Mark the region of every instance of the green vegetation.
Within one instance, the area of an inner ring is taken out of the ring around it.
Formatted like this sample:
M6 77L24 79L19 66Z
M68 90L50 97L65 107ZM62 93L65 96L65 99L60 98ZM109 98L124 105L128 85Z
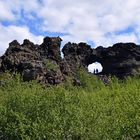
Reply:
M58 70L59 66L59 65L56 64L56 62L49 59L45 59L47 60L44 60L44 63L47 69L50 70L54 70L54 71Z
M140 140L140 80L137 78L129 78L122 82L115 78L112 79L112 83L108 86L105 86L100 80L96 79L96 77L88 75L82 72L80 72L79 76L82 82L82 87L77 87L73 86L70 82L56 86L45 88L40 85L34 81L30 82L23 82L20 76L18 75L13 78L10 74L6 74L0 77L0 139L5 140L134 140Z

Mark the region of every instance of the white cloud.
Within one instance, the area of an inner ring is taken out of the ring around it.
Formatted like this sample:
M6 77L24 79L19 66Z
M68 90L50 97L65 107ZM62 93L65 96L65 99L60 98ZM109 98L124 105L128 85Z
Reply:
M27 17L28 20L33 19L36 21L35 24L38 24L37 29L38 30L53 32L57 32L66 33L67 35L62 36L64 42L70 41L75 42L86 41L93 40L96 46L102 45L104 46L108 46L118 42L133 42L140 43L140 4L139 0L79 0L59 0L61 1L55 0L31 0L33 1L25 0L24 1L18 0L0 0L0 10L1 8L0 17L0 21L11 21L18 22L25 19L22 18ZM22 40L25 38L31 38L34 42L43 37L39 37L30 32L29 28L24 25L18 26L12 25L12 24L7 27L1 24L0 27L1 34L0 37L0 49L2 48L1 46L5 46L14 39ZM116 32L121 31L125 31L129 27L133 28L133 32L125 32L120 34L116 34ZM38 18L36 20L36 16L33 16L32 13L36 14ZM41 22L37 21L42 18Z
M0 37L0 55L2 55L8 47L10 42L11 42L11 41L16 39L19 43L22 43L24 39L28 39L33 42L37 44L38 44L42 43L43 39L43 36L36 36L29 31L28 27L22 26L24 27L12 26L8 26L6 27L0 24L0 34L1 32Z
M7 4L3 2L5 1L0 1L0 11L1 9L0 16L0 20L13 20L14 18L14 16L9 6L5 5Z
M138 42L138 36L135 35L135 33L120 35L115 34L116 31L120 31L126 29L131 26L132 27L136 28L135 24L136 25L140 25L140 4L138 0L105 0L107 1L101 0L76 0L78 1L73 0L69 1L63 0L60 1L56 0L43 0L44 4L45 5L41 7L40 12L38 12L38 16L43 18L44 20L43 26L43 30L49 31L60 32L65 32L70 34L63 38L70 40L74 37L74 40L83 40L85 41L90 40L94 40L95 44L98 45L106 45L114 43L114 39L119 42L134 41ZM113 34L113 36L107 36L105 35L109 32Z
M21 20L23 18L21 14L23 12L25 13L23 13L25 17L31 17L32 12L37 13L35 12L39 11L40 7L40 4L38 0L23 0L25 1L19 0L0 0L0 10L1 8L0 16L0 20L11 20L9 21L13 20L11 21Z
M138 39L136 34L134 33L124 33L122 34L117 34L119 35L114 34L110 34L110 35L106 37L107 36L102 36L96 39L98 40L95 40L95 43L97 46L104 45L104 47L112 46L113 44L121 42L125 43L129 42L133 42L138 43Z

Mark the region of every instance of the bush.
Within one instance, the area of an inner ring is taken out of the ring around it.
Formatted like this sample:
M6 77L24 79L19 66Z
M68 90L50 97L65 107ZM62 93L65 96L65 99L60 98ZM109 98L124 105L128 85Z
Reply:
M4 81L4 84L1 84L0 93L0 139L5 140L41 140L45 139L52 140L60 140L64 139L73 140L111 140L120 139L124 140L129 139L139 139L140 133L140 80L137 78L132 78L130 77L124 81L120 82L117 78L112 79L113 82L109 86L105 86L102 82L95 77L90 75L86 75L83 71L79 75L81 78L83 86L81 87L74 87L70 84L68 89L64 84L47 88L43 87L34 81L28 82L23 82L20 76L18 75L14 77L9 75L8 74L0 77L0 81Z
M48 70L54 70L55 71L59 69L59 64L58 66L56 62L49 59L46 59L44 62L45 65Z

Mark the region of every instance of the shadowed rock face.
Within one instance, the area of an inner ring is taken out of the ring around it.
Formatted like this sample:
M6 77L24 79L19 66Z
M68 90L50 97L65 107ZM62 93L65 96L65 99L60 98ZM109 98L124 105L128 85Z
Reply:
M123 77L129 75L140 75L140 46L137 45L133 43L118 43L114 45L111 47L105 48L100 46L95 49L91 49L87 44L83 43L82 44L82 46L80 46L81 44L73 44L69 43L65 45L62 51L63 51L65 58L66 59L68 63L76 64L76 66L78 65L87 66L92 63L97 61L101 63L103 67L103 71L99 74L112 75L114 75L118 77Z
M5 53L0 59L0 71L3 72L7 71L7 70L20 72L22 74L25 81L33 80L37 80L42 83L49 84L59 84L64 80L66 75L75 75L77 68L84 68L86 69L88 65L96 61L101 63L103 67L103 70L101 74L110 75L115 75L119 77L123 77L129 75L140 75L140 46L133 43L119 43L112 46L113 47L104 48L100 46L93 50L88 44L84 43L78 43L80 44L72 43L68 43L63 47L62 51L64 54L64 59L61 58L60 51L60 47L62 39L59 37L45 37L41 45L36 45L33 43L26 39L23 42L23 44L20 44L15 40L9 43L9 47Z
M87 64L90 59L90 55L92 54L93 50L92 51L91 46L85 43L78 43L80 44L73 43L69 43L71 42L68 43L63 47L62 52L64 53L64 57L69 65L74 66L72 67L79 66L85 66L83 67L87 66Z
M41 57L45 57L46 59L46 57L52 59L56 61L60 61L61 59L60 51L60 47L62 39L59 37L45 37L43 42L40 46L38 50L41 56Z
M63 75L61 72L60 68L60 64L59 64L61 60L60 50L61 38L57 37L49 38L51 37L46 37L41 45L36 45L31 42L28 40L27 39L22 42L24 43L20 45L16 40L15 40L10 43L9 42L9 47L5 53L1 58L1 69L3 72L7 70L20 72L23 76L23 78L25 81L34 80L36 79L42 83L48 84L57 84L63 81Z
M119 77L123 77L129 75L140 75L140 47L133 43L119 43L117 44L116 44L111 47L105 48L100 48L102 47L96 48L96 50L97 54L92 54L91 56L91 60L89 61L94 61L94 59L95 59L102 64L103 68L102 74L109 74L114 75Z

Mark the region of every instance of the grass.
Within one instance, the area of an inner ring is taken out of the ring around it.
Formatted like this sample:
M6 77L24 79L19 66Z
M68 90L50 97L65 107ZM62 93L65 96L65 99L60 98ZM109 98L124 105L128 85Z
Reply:
M113 78L111 83L109 86L105 86L102 82L95 77L84 73L80 71L79 78L81 79L82 85L81 87L72 86L70 82L47 88L43 87L34 81L28 82L23 82L20 76L18 75L13 78L11 75L7 74L1 76L0 79L1 83L0 84L0 139L5 140L134 140L140 140L140 79L133 77L134 78L128 77L124 82L120 81L116 78Z

